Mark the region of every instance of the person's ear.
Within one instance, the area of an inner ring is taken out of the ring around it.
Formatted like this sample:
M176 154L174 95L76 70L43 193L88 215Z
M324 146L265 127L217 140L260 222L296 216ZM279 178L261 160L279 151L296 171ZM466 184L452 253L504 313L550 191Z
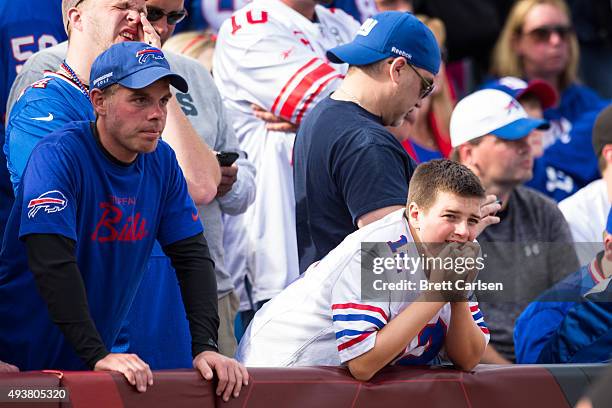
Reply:
M474 146L469 143L465 143L457 147L458 151L459 162L464 165L469 166L475 159L474 155L475 151L474 150Z
M68 26L69 26L71 30L76 29L80 31L83 31L83 22L82 17L81 10L76 7L73 7L68 10L67 14Z
M605 257L607 261L612 262L612 234L610 234L606 232L604 232L604 257Z
M422 210L419 207L415 202L410 202L407 208L407 212L409 224L416 230L420 230L420 215Z
M95 112L97 116L105 116L107 113L107 98L104 94L103 91L97 88L95 88L90 91L90 99Z
M389 70L389 74L391 79L393 83L398 83L399 81L399 77L403 74L402 70L404 69L407 63L405 58L403 57L397 57L399 58L394 58L391 62Z
M603 147L601 155L605 160L607 164L607 166L610 166L612 163L612 144L607 144Z

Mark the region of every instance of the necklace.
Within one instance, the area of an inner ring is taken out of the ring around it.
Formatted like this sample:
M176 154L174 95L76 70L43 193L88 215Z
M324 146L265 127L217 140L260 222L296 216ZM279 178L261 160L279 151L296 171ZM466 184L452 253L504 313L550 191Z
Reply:
M359 99L352 94L342 88L338 88L336 91L344 94L349 97L350 100L355 103L362 108L365 109L360 102Z
M65 70L69 75L71 80L76 84L84 95L89 99L89 94L88 89L81 81L73 70L67 63L65 59L61 65L61 68Z

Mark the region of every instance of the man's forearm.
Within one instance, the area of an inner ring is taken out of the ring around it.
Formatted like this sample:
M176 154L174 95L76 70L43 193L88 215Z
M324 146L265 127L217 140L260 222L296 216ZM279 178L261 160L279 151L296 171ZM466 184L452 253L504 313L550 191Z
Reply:
M205 238L202 234L194 236L166 246L162 249L171 260L172 264L176 271L179 282L192 337L192 353L194 357L203 351L218 351L217 343L219 322L216 279L213 260L210 256Z
M93 369L97 361L109 354L100 336L90 315L84 284L76 262L75 251L75 242L63 236L55 234L32 234L24 238L28 254L28 263L33 274L41 296L47 305L51 319L60 329L69 342L75 349L78 356L87 364L89 368Z
M187 182L189 192L196 205L208 204L214 199L221 176L220 169L215 154L198 135L181 109L176 97L172 97L167 106L168 112L165 128L162 135L163 140L169 144L175 152L180 166Z
M236 181L229 192L222 197L217 198L222 211L226 214L232 215L236 215L244 213L248 207L254 202L256 192L255 179L255 168L248 160L239 158L236 163L239 168Z

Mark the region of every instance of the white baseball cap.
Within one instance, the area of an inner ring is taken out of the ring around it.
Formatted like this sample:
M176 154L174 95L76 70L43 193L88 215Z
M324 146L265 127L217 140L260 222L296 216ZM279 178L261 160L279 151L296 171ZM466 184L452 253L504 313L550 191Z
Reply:
M550 126L547 121L542 119L529 118L522 106L513 97L502 91L494 89L484 89L473 93L467 96L458 103L452 113L450 124L451 147L456 147L476 138L490 134L506 140L517 140L527 136L533 129L546 129Z

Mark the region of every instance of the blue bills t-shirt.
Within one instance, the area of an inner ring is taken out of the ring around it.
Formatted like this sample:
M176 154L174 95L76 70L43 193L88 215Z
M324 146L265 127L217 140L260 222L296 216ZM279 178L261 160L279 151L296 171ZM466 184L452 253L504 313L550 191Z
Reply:
M24 370L49 368L68 369L84 369L83 364L49 317L46 305L38 293L32 273L27 268L25 245L18 239L33 233L59 234L76 241L76 257L85 287L91 316L107 348L113 346L139 285L156 238L163 247L203 232L193 201L188 194L185 180L171 148L161 140L155 152L139 155L131 165L123 166L110 161L99 147L88 122L74 122L46 137L34 150L26 167L6 232L5 246L0 257L0 360L9 361Z

